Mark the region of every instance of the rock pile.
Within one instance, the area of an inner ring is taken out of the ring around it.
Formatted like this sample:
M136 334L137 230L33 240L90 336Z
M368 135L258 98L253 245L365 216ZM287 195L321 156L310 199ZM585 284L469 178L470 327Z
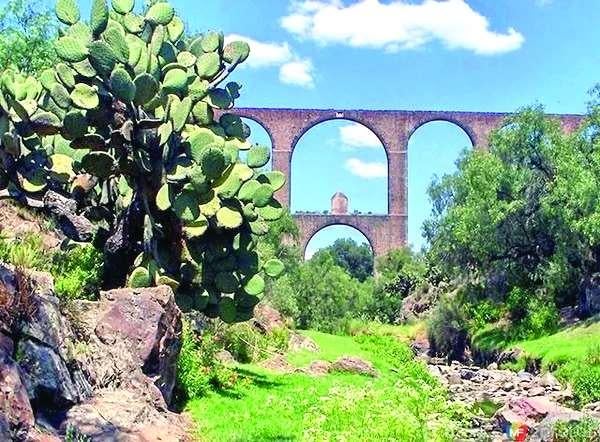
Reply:
M499 369L495 363L485 368L463 365L455 361L449 366L443 358L427 358L429 371L447 387L453 400L464 404L471 408L477 409L488 408L487 412L475 418L472 428L466 431L466 440L499 441L507 440L505 435L510 431L514 432L516 428L523 428L531 437L527 440L552 441L551 432L552 424L558 420L578 420L585 416L585 412L577 412L562 405L574 398L569 387L564 388L552 374L534 375L525 371L515 372ZM589 409L586 414L600 417Z
M0 315L0 359L0 440L31 441L57 441L70 427L97 440L149 441L168 440L185 440L185 422L177 415L168 411L175 381L175 366L180 347L181 315L169 287L135 290L126 289L103 292L98 302L77 301L66 316L61 312L58 299L54 296L52 278L48 274L29 272L25 274L0 264L0 313L10 313L15 300L19 301L19 315ZM18 320L8 321L17 316Z

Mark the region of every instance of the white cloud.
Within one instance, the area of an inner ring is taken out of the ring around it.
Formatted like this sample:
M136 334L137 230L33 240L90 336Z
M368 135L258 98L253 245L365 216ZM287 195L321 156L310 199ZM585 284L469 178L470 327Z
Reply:
M346 169L351 173L362 178L370 179L375 178L381 178L387 176L387 165L382 162L365 162L357 158L349 158L345 164Z
M294 56L287 42L280 43L270 42L261 42L245 36L234 34L226 36L226 43L238 40L247 42L251 49L250 55L244 65L253 68L261 68L266 67L279 66L293 59Z
M374 147L379 148L382 144L376 135L368 128L360 124L352 123L339 128L340 139L345 145L353 147Z
M332 43L345 44L355 47L382 49L393 52L404 49L409 49L421 47L432 41L441 41L447 48L468 50L477 54L488 55L508 52L520 48L524 41L524 36L511 27L504 32L491 31L488 19L473 9L463 0L449 0L445 1L425 0L421 3L415 4L406 0L399 0L383 3L378 0L360 0L347 6L340 0L297 0L292 3L291 13L281 19L282 27L299 37L313 40L322 44Z
M280 80L285 84L295 85L310 88L314 88L314 83L313 72L314 68L312 62L308 59L300 59L283 64L280 69L279 76Z
M279 77L282 83L310 88L314 87L314 67L311 60L307 58L302 59L295 53L287 42L278 43L274 42L262 42L245 36L234 34L225 37L226 43L237 40L246 41L250 47L250 55L247 60L242 66L246 66L250 68L262 68L275 67L279 68Z

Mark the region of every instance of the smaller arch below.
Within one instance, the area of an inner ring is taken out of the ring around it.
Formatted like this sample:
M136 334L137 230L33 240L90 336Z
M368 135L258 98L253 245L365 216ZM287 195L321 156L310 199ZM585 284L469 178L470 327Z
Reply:
M310 259L315 252L324 247L320 247L315 250L310 250L309 247L312 241L316 239L319 235L324 233L327 231L336 227L342 227L354 232L340 235L338 232L335 232L335 239L348 238L355 240L359 245L362 243L367 243L374 254L374 249L372 241L363 231L356 227L348 224L331 223L315 230L315 231L307 235L303 242L302 249L303 255L305 259ZM334 243L331 240L331 244L327 244L324 248Z
M375 257L383 255L392 249L402 247L405 243L404 233L405 218L387 215L329 215L307 214L294 214L293 216L298 226L300 235L300 247L304 254L310 240L316 233L325 228L334 225L343 225L348 226L357 230L366 238L372 250Z

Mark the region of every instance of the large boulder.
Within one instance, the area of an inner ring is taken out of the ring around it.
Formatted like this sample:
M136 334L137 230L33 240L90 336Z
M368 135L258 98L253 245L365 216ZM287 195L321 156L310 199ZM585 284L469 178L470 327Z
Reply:
M11 357L0 349L0 440L9 440L13 437L17 440L27 434L35 424L33 411L31 407L26 389L21 380L21 375L20 368Z
M176 378L176 363L181 344L182 319L180 310L176 306L172 290L166 286L141 289L117 289L101 293L100 302L79 301L78 305L83 326L91 338L89 343L90 349L84 357L91 379L96 388L116 387L138 382L141 376L152 379L168 405L171 401Z
M63 433L70 426L78 429L80 433L92 438L96 442L116 442L187 441L186 429L189 425L183 417L174 413L157 410L154 406L143 394L127 389L117 389L100 392L86 402L71 408L68 412L65 420L62 424Z
M103 292L98 302L80 301L69 304L68 311L63 312L55 295L51 275L33 272L21 272L0 264L0 291L10 307L9 315L0 315L0 440L55 441L70 425L96 440L117 441L134 441L185 440L185 426L180 417L168 411L176 376L176 362L181 344L181 314L175 303L172 291L167 287L132 290L126 289Z

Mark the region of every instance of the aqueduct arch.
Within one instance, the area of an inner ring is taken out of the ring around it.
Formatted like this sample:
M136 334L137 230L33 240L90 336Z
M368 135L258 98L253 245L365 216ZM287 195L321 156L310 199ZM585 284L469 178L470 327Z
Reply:
M315 232L329 225L342 224L356 228L364 234L371 243L375 255L380 256L390 250L406 245L407 239L407 194L408 142L412 134L421 126L432 121L445 121L455 124L465 131L475 148L486 149L491 131L500 126L509 113L499 113L436 111L354 110L285 109L269 108L238 108L233 111L236 115L254 120L266 130L271 139L273 151L273 169L282 171L288 179L286 184L278 193L278 197L285 206L289 207L291 190L290 179L292 154L302 135L318 124L326 121L342 119L356 122L367 127L380 139L386 152L388 164L388 215L345 215L293 214L300 228L302 248L306 247L308 241ZM575 130L581 123L583 119L582 115L549 115L559 120L564 130L568 132Z

